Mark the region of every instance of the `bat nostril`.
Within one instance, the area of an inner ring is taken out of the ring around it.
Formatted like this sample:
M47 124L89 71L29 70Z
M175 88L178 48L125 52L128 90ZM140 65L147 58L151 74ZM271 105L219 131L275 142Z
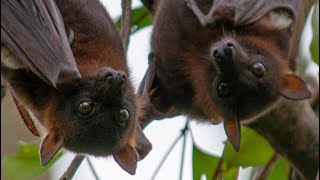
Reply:
M231 93L231 88L229 84L230 83L223 82L219 84L218 87L218 92L220 97L225 97L230 95Z
M216 51L215 49L213 53L214 57L218 57L219 55L217 48Z
M106 79L109 80L113 79L114 78L114 74L111 72L107 72L106 75Z
M234 48L234 44L232 42L228 42L226 43L227 47L232 48Z
M124 73L120 73L121 80L124 82L127 81L127 75Z

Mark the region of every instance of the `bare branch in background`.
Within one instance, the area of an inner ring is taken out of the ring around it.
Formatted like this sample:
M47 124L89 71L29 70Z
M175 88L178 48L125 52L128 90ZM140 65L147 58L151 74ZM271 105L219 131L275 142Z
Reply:
M261 169L262 170L258 172L253 179L264 180L262 179L267 179L267 176L270 172L272 168L276 162L280 157L280 155L276 153L275 152L274 156L273 156L265 167Z
M318 171L319 163L319 121L314 112L307 101L296 102L288 100L284 100L275 110L255 121L250 123L248 126L252 128L267 139L268 141L275 150L277 152L289 160L289 162L297 168L301 174L305 175L306 179L314 179Z
M83 161L85 157L84 155L76 155L74 159L72 161L65 173L60 177L60 180L71 180L74 175Z
M127 48L129 43L129 39L131 32L131 0L122 0L122 12L121 29L120 34L122 41L123 46L126 52L127 52Z

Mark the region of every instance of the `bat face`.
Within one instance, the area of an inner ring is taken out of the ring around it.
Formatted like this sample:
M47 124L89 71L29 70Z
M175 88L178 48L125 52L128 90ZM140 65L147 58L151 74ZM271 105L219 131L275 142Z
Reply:
M262 41L258 41L257 38L241 38L240 37L235 39L231 38L225 38L213 45L212 52L214 68L216 72L213 78L211 86L212 95L212 99L225 113L230 114L240 120L249 119L267 110L280 97L279 88L282 68L284 68L283 59L280 57L274 56L274 52L269 47L265 45L267 42L262 43Z
M270 12L256 22L248 26L239 27L236 29L228 29L228 26L222 27L223 31L220 40L215 42L211 47L210 51L212 55L214 70L212 84L211 88L213 101L220 107L222 111L240 120L255 118L271 109L281 96L296 100L309 98L311 94L307 89L304 82L289 70L289 60L287 55L289 54L289 46L292 20L287 12L276 9ZM297 94L286 94L288 90ZM283 83L291 81L289 84Z
M116 71L110 68L106 67L100 69L89 79L79 83L79 86L75 89L63 95L60 102L59 102L49 111L57 113L53 116L60 118L59 126L62 128L58 128L59 134L63 134L66 136L62 138L64 143L64 147L74 152L85 153L96 155L109 155L123 145L119 143L126 141L123 139L128 139L132 132L135 126L136 110L135 98L126 74L122 72Z

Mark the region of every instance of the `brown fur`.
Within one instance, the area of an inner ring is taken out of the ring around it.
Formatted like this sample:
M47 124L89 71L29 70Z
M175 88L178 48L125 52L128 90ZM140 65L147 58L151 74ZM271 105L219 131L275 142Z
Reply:
M2 74L6 80L10 90L22 106L32 112L43 127L46 133L43 141L41 145L41 157L43 165L47 164L58 150L62 147L68 150L78 153L85 153L97 156L106 156L113 155L120 166L130 174L135 174L136 163L147 155L151 149L151 144L142 133L137 120L140 113L140 105L136 102L140 100L135 96L133 87L131 81L128 77L130 75L120 37L110 17L101 3L97 0L55 0L56 3L61 13L65 26L67 32L74 32L74 39L71 38L71 49L79 71L82 77L79 81L76 87L67 85L63 90L54 88L26 69L13 70L4 66ZM94 103L95 110L92 116L86 117L82 117L77 111L79 104L83 101L89 100ZM129 118L124 124L120 124L121 115L119 113L120 109L125 109L129 114ZM141 154L141 159L139 159L137 152ZM119 86L120 78L124 79ZM114 75L110 78L110 73ZM33 126L30 130L34 130Z
M248 19L242 24L238 24L236 15L243 14L236 5L237 1L221 1L217 0L213 2L215 11L214 17L219 19L205 20L214 23L205 26L197 11L187 6L186 1L190 2L191 0L184 0L178 1L162 0L157 2L157 8L154 14L154 25L151 42L153 58L150 66L156 66L155 70L149 69L139 89L140 95L149 97L151 110L146 116L148 120L143 119L143 126L147 125L151 120L175 116L179 114L186 115L202 122L217 123L225 121L225 127L228 136L237 149L239 145L240 137L240 130L238 121L243 120L253 119L258 117L274 108L281 96L291 99L299 100L309 98L310 93L302 80L293 74L289 67L290 61L290 52L292 35L296 32L292 30L295 25L295 15L300 14L293 11L301 1L296 1L291 4L285 1L269 3L270 7L262 7L270 12L258 15L253 15L256 20ZM227 59L214 56L214 51L225 46L229 41L233 44L231 54ZM206 15L212 7L212 0L196 0L200 10ZM231 96L221 97L218 90L219 84L225 81L230 85ZM262 77L258 77L249 69L256 63L262 64L266 72ZM276 22L270 17L286 17ZM228 6L228 12L220 11L224 5ZM282 12L289 12L290 17L283 16ZM285 85L283 78L288 78L289 83ZM150 74L154 74L154 78L149 80ZM276 11L279 5L283 11ZM299 85L288 85L295 82ZM151 88L145 90L151 83ZM176 109L171 113L169 109ZM283 10L286 6L289 9ZM284 7L283 3L287 3Z

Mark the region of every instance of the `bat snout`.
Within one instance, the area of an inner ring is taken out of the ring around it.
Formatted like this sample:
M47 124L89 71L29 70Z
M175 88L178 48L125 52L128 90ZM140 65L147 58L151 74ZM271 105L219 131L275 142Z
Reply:
M110 85L115 86L121 86L123 85L126 80L127 82L127 75L123 72L119 71L115 71L110 73L109 73L106 78L107 78L107 79L110 84Z
M99 70L97 75L99 79L102 79L107 81L109 85L113 86L114 87L121 87L128 79L128 77L126 73L122 71L117 71L112 69L112 68L107 67Z
M231 42L226 42L217 47L213 50L213 56L219 61L223 60L223 61L232 59L234 54L234 46L235 46L233 42L229 41Z

